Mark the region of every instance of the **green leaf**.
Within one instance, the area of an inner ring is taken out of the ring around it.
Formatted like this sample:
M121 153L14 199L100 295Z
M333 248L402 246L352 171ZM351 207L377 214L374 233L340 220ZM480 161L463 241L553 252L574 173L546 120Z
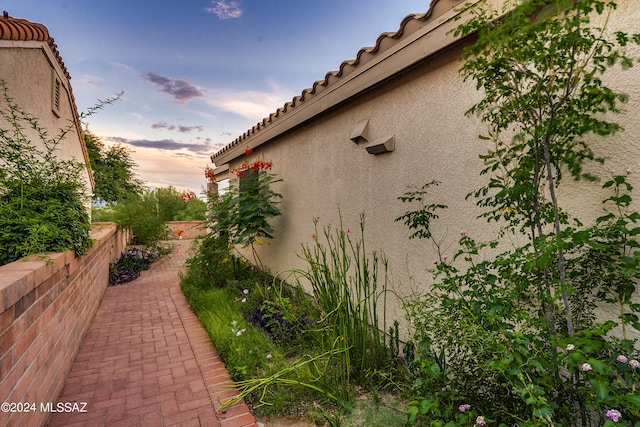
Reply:
M633 405L632 408L635 408L636 410L640 409L640 395L635 393L628 393L623 396L623 399Z
M596 379L592 381L592 385L594 386L595 390L597 396L600 401L605 401L609 396L609 383L606 381L602 379Z
M415 406L412 404L415 402L411 402L407 408L408 422L412 423L416 423L415 422L419 413L419 409L417 405L417 401Z
M440 377L442 373L439 364L434 362L430 366L429 373L434 377Z

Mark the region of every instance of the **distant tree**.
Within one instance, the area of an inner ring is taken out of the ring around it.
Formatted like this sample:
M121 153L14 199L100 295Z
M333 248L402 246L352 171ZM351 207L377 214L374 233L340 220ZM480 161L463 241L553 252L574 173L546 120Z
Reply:
M182 192L178 191L175 187L169 186L155 189L154 192L158 202L158 212L159 218L163 221L169 221L174 220L179 213L184 209L184 203L182 197Z
M139 198L143 192L143 181L137 178L135 172L136 164L133 160L129 149L119 144L106 148L101 139L86 129L85 134L85 141L89 155L91 166L94 172L95 186L93 200L97 201L101 200L110 204L121 202L134 198Z
M162 221L191 220L204 220L206 215L206 203L198 198L193 191L187 191L181 192L172 186L158 188L153 191L158 202L158 212L159 216Z
M183 193L183 199L184 207L173 220L206 220L207 205L204 201L196 197L190 198L185 198Z

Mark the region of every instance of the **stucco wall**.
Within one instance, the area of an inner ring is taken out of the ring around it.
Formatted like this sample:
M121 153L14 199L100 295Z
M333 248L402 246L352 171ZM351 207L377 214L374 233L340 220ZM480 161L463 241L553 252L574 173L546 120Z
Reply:
M366 237L369 250L383 250L388 257L394 285L405 295L413 289L427 289L431 276L425 271L436 257L433 246L425 241L410 241L408 228L393 220L409 209L396 199L410 186L420 186L433 179L443 183L432 191L433 201L447 204L449 208L435 224L435 236L441 241L444 253L451 255L456 251L460 230L465 229L476 239L487 240L495 237L497 228L475 218L482 212L473 199L465 200L466 194L480 187L486 178L479 175L483 163L477 156L490 147L476 137L487 129L478 119L463 115L481 96L470 82L464 83L458 73L461 47L454 47L371 91L258 148L248 157L242 156L229 164L233 169L245 160L261 159L273 161L273 171L284 180L274 189L283 195L281 206L283 215L274 220L275 237L270 246L259 248L261 260L274 272L305 266L294 254L300 253L300 243L311 241L314 217L319 217L320 224L338 224L341 211L345 229L357 230L361 211L366 215ZM623 170L629 168L640 173L640 83L640 65L628 71L611 70L606 79L612 86L629 94L631 98L624 113L615 118L627 131L607 139L594 141L597 153L608 158L604 166L594 165L592 171L605 179L608 168ZM560 202L588 221L600 215L604 196L599 184L567 181L560 192ZM375 156L367 153L363 145L357 145L348 139L355 126L363 120L369 120L370 140L395 136L396 151ZM640 11L629 2L624 2L612 18L610 28L632 30L640 18ZM631 175L631 182L639 188L638 175ZM640 57L640 49L634 48L633 53Z
M71 100L69 84L57 61L51 52L46 43L33 41L16 41L0 40L0 80L4 80L8 88L8 93L21 110L35 118L40 126L47 131L48 138L53 139L58 137L61 129L70 128L70 131L57 147L59 158L84 163L83 143L73 122L74 115L73 111L74 107ZM52 102L53 79L54 74L61 83L60 104L60 112L59 117L52 112ZM36 132L29 128L27 123L21 123L25 129L25 133L30 139L33 144L43 150L43 145ZM82 178L86 184L87 194L90 198L92 192L88 169L83 169ZM5 98L0 98L0 106L6 108ZM3 129L7 128L7 124L0 119L0 125ZM86 204L90 208L90 199Z

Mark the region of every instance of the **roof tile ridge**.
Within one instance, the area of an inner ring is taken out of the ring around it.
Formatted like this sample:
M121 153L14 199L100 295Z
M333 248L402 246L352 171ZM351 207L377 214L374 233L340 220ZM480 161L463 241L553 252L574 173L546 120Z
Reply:
M416 20L420 21L424 21L430 18L433 13L434 7L440 0L432 0L428 10L424 13L412 13L405 16L400 24L399 29L394 32L384 32L379 35L374 46L366 47L361 48L356 54L356 58L343 61L340 65L338 70L327 72L324 79L314 82L311 88L307 88L302 91L302 101L306 92L312 95L316 93L316 88L320 85L326 86L329 82L330 77L341 77L344 73L344 69L348 66L355 67L360 64L362 56L367 53L370 54L376 54L380 49L380 47L384 40L388 38L397 39L401 38L404 34L405 29L409 22Z
M38 41L46 41L49 37L48 29L42 24L32 22L25 19L2 16L4 17L0 17L0 39L7 40Z
M346 60L341 63L338 70L332 71L326 73L324 79L315 81L311 87L303 89L300 95L294 96L291 101L287 102L281 107L264 118L251 128L226 145L211 156L212 160L216 157L228 151L253 135L259 133L262 129L267 127L289 111L295 109L298 103L302 104L309 97L311 97L319 91L319 87L325 87L329 86L331 77L340 78L344 73L345 68L349 66L354 68L360 65L363 55L368 53L374 55L379 52L382 43L386 38L399 39L404 35L407 25L413 20L425 21L432 17L435 5L441 0L432 0L427 11L423 13L412 13L405 16L401 22L398 30L394 32L383 32L377 38L374 46L361 48L354 59Z

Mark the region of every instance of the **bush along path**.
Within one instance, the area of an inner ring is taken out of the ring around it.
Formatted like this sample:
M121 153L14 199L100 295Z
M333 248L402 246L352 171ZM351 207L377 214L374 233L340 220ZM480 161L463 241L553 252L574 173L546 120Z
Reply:
M230 387L230 377L206 333L179 288L179 273L187 256L191 241L178 241L172 254L155 263L135 281L121 286L108 287L97 313L84 339L58 401L86 403L85 412L59 412L52 415L48 426L85 425L193 425L223 427L258 426L244 402L240 402L223 413L216 412L223 402L238 393Z

